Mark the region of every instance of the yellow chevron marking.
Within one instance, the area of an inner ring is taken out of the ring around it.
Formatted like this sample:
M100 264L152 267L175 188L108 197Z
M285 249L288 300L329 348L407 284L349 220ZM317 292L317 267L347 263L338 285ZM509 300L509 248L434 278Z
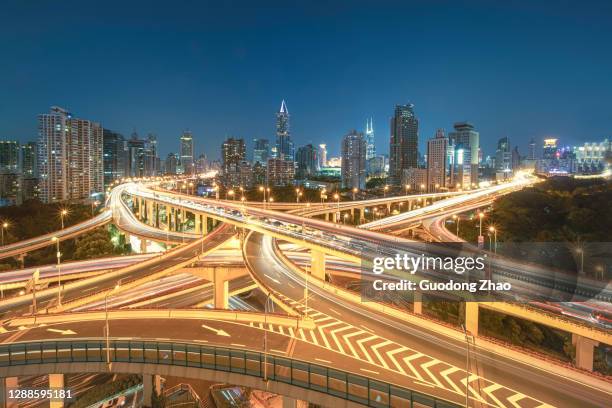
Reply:
M500 384L494 383L484 388L482 391L492 399L498 406L502 408L506 408L506 406L495 396L492 393L497 390L503 388Z
M432 360L426 363L421 365L421 367L429 376L435 382L437 386L442 388L446 388L429 369L431 367L441 362L440 360L432 359Z
M386 339L386 341L379 343L372 347L372 349L375 354L383 366L384 368L389 369L389 367L385 360L382 357L378 351L378 349L390 344L394 343Z
M358 340L357 343L360 348L367 359L371 364L375 364L375 363L369 354L366 350L363 344L364 343L371 340L379 338L377 336L373 335L372 336L362 339Z
M410 369L417 379L423 382L428 382L423 377L415 368L412 364L411 361L423 356L425 355L423 354L418 352L414 352L416 353L408 357L405 357L403 360Z
M453 366L450 366L449 368L441 372L440 374L453 388L456 392L460 394L465 395L464 391L459 388L454 382L450 380L449 375L458 371L462 371L458 368Z

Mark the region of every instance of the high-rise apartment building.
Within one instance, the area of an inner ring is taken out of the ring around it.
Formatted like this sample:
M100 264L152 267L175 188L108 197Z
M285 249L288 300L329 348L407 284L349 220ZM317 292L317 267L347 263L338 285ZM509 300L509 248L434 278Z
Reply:
M283 100L279 111L276 115L276 138L277 158L290 161L294 161L294 145L291 139L290 132L290 117L284 100Z
M470 172L470 184L478 184L478 171L480 152L479 132L477 132L472 124L468 122L458 122L454 124L454 131L449 133L449 140L457 147L461 147L465 153L464 156L467 160L467 154L469 149L469 163L471 167Z
M530 140L528 153L527 158L529 160L536 160L536 144L535 139L531 138L533 139Z
M185 174L192 174L194 171L194 143L193 139L192 132L188 130L183 132L180 138L180 160Z
M365 188L366 176L366 165L367 143L363 133L352 130L342 138L341 149L342 158L341 165L341 170L342 188L347 188L351 189L356 188L361 190Z
M246 149L244 141L242 138L241 139L231 137L226 139L222 145L222 174L224 182L227 186L239 185L241 177L240 173L244 171L246 156Z
M293 184L295 175L295 166L293 161L283 160L279 158L270 158L267 163L266 174L266 184L270 186L284 186Z
M20 147L19 142L15 141L10 141L4 140L0 142L0 173L7 174L15 174L19 173L19 155Z
M403 170L411 168L416 168L418 165L418 120L414 113L414 104L407 104L405 105L397 105L390 123L390 141L389 164L389 175L390 183L398 185L401 181Z
M170 175L176 175L177 173L177 169L179 161L177 155L174 153L168 153L168 154L165 160L165 174Z
M512 154L510 144L508 137L504 137L499 139L497 144L495 164L496 170L497 175L498 173L498 178L505 179L511 175L512 171Z
M37 178L37 148L35 142L27 142L21 146L20 169L21 173L24 178Z
M376 156L376 152L374 135L373 120L371 117L368 122L366 120L366 129L365 133L366 145L366 161Z
M256 164L258 162L264 165L267 163L268 158L270 158L270 144L268 139L257 138L253 140L254 145L253 150L253 164Z
M427 146L427 185L430 191L435 189L448 187L452 180L452 170L453 166L454 150L453 146L445 135L443 129L438 129L434 138L429 139Z
M53 106L48 114L39 114L38 119L38 165L40 181L40 197L43 202L90 199L92 195L103 193L103 131L99 123L88 120L75 118L65 109Z
M299 147L296 152L296 163L297 167L296 176L299 179L305 179L315 175L319 169L318 150L316 147L311 144L307 144L307 145Z

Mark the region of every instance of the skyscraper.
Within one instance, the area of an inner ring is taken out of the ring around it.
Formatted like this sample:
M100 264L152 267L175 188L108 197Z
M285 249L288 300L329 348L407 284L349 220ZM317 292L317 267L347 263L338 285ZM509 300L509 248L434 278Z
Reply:
M447 187L451 181L450 177L451 173L453 156L453 149L448 138L445 135L443 129L438 129L434 138L428 139L427 150L427 184L430 191L438 187Z
M103 129L103 158L104 180L104 186L107 187L115 180L125 177L125 173L127 158L126 142L122 134L107 129Z
M294 146L290 136L290 121L289 123L290 116L284 100L282 100L281 106L279 111L276 115L276 137L277 157L283 160L294 161Z
M327 166L327 151L326 144L319 144L318 155L319 164L319 168L322 168Z
M456 122L454 125L454 131L449 133L449 138L456 147L463 149L463 154L466 161L464 164L470 164L471 167L470 172L470 184L478 184L478 171L480 147L479 140L479 132L477 132L472 124L468 122ZM469 152L469 162L468 159L468 150Z
M398 185L401 181L403 170L411 168L416 168L418 164L418 120L414 113L414 104L407 104L405 105L397 105L393 116L390 122L390 146L389 169L389 175L390 183Z
M186 129L180 137L180 158L181 164L186 174L192 174L194 171L194 144L192 134L192 132Z
M62 108L53 106L48 114L39 114L38 119L38 156L39 160L38 164L40 180L40 196L43 202L47 202L88 199L94 194L103 192L103 135L102 128L99 123L88 120L74 118L69 112Z
M543 159L548 160L552 160L556 159L557 154L558 150L557 143L557 139L555 138L549 138L544 140L543 151L543 156L542 154Z
M376 156L376 153L374 136L373 119L371 118L366 123L366 130L365 134L366 144L367 145L366 150L366 161Z
M296 154L296 162L297 166L296 177L299 179L305 179L315 175L319 168L318 159L318 149L311 144L307 144L298 148Z
M23 178L37 178L37 148L35 142L28 142L21 146L21 152L20 167Z
M512 155L509 141L508 137L503 137L498 140L495 163L496 167L496 172L499 178L503 179L507 178L512 171Z
M177 168L179 160L178 159L176 154L174 153L168 153L168 154L165 160L165 174L170 175L176 175L177 173Z
M527 159L530 160L536 160L536 144L535 139L532 138L529 144L528 156Z
M341 163L341 170L342 188L347 188L351 189L356 188L361 190L365 188L366 174L365 170L367 149L367 143L363 133L353 130L343 137L341 147L342 160Z
M270 156L270 147L269 140L260 138L252 140L254 144L253 151L253 164L256 164L258 162L262 164L262 165L266 165L267 161Z
M241 184L240 179L242 168L246 166L242 164L245 160L246 156L246 150L244 141L245 140L231 137L226 139L222 145L222 172L224 182L228 187Z
M0 141L0 173L7 174L17 174L19 171L19 151L20 149L19 142L15 141L8 141Z

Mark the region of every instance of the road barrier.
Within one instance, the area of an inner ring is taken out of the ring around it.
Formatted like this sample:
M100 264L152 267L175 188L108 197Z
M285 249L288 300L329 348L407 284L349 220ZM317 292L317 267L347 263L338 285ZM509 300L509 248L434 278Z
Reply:
M191 343L123 340L112 339L108 342L110 353L110 361L114 363L138 363L190 367L228 372L261 378L326 394L370 407L381 408L419 408L423 407L446 408L459 408L459 405L396 385L372 379L356 374L298 360L259 352ZM107 354L106 341L102 339L82 339L84 340L27 342L0 345L0 368L37 364L84 363L105 363Z

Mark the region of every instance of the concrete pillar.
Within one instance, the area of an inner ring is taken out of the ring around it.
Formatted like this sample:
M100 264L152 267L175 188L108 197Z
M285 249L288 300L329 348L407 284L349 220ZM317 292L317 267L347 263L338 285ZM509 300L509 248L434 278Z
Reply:
M155 226L153 214L153 203L149 201L148 203L147 201L147 224L151 226Z
M19 404L17 399L8 399L9 394L9 390L14 389L12 390L17 390L19 387L19 377L6 377L1 380L2 390L2 394L4 407L9 408L17 408Z
M147 253L147 240L142 238L140 240L140 252L143 253Z
M229 281L224 278L227 276L227 268L215 267L214 270L214 307L217 309L228 309L229 291Z
M387 214L390 214L391 212L391 203L387 203Z
M201 215L196 213L194 215L195 219L194 224L195 233L200 234L201 232Z
M417 291L414 291L413 306L413 312L416 314L422 314L422 293Z
M330 219L330 215L331 214L327 213L325 215L325 221L329 221Z
M210 230L209 225L210 221L209 217L207 217L204 215L202 215L202 233L203 235L207 234Z
M359 222L359 224L361 224L365 223L366 219L365 218L365 207L361 207L359 210L360 217Z
M594 348L599 345L599 342L595 341L579 335L572 334L572 343L575 347L576 351L575 359L575 363L576 367L589 371L593 371L594 354Z
M311 266L310 271L312 276L316 278L325 281L325 253L320 251L315 250L311 250Z
M408 202L408 211L411 211L413 207L413 202L414 201L410 200Z
M49 388L54 389L62 389L65 387L64 378L64 374L49 374L48 376ZM60 399L54 400L52 399L50 402L50 408L63 408L64 404L64 400L58 400Z
M143 407L152 407L153 395L153 375L149 374L142 374L143 382Z
M465 326L466 330L470 332L474 336L478 336L479 315L478 304L477 302L465 302L465 314L466 312L465 321Z

